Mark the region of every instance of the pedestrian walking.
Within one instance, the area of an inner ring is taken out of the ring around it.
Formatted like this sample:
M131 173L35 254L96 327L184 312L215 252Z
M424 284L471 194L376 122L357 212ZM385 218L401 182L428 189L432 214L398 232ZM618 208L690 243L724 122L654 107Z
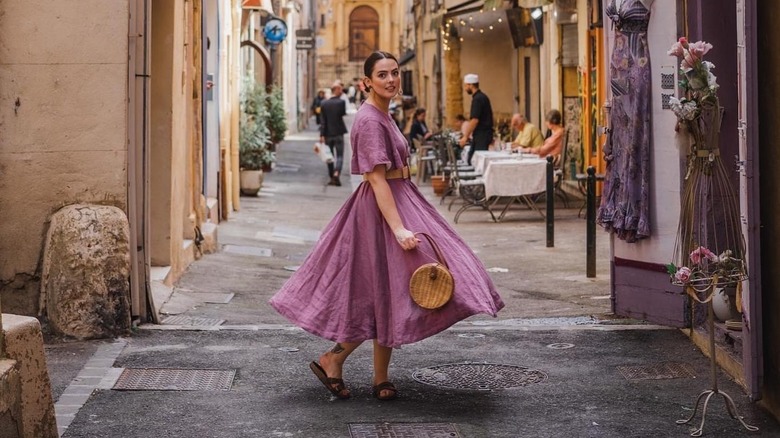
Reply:
M479 89L479 77L475 74L468 74L464 76L464 88L467 93L472 96L472 100L469 119L465 125L464 135L460 141L460 146L464 147L471 136L471 147L468 154L468 164L471 164L472 156L476 150L488 150L489 147L493 140L493 116L492 107L488 96Z
M405 138L389 115L389 102L401 90L398 60L390 53L378 51L371 54L364 63L365 84L369 96L356 115L351 133L352 157L351 168L352 174L362 174L363 180L324 230L308 257L270 302L277 311L303 329L337 344L309 365L316 376L335 397L345 399L352 394L343 381L343 365L351 353L366 340L373 340L373 396L380 400L394 399L399 393L389 377L389 365L393 348L429 337L474 314L483 313L495 316L504 305L484 267L474 253L410 180L407 164L409 154ZM454 282L452 300L436 310L429 310L415 304L410 295L410 279L416 268L431 261L433 250L414 235L422 231L432 237L446 257Z
M340 177L343 164L344 140L344 135L348 132L343 118L346 114L346 102L342 99L343 87L339 81L335 81L331 88L332 94L331 98L324 100L321 104L321 112L322 122L320 126L320 142L326 144L330 149L333 155L333 161L327 163L330 180L328 185L341 186Z
M325 98L325 92L322 90L320 90L315 97L312 104L311 109L315 116L316 122L318 126L321 125L321 105Z

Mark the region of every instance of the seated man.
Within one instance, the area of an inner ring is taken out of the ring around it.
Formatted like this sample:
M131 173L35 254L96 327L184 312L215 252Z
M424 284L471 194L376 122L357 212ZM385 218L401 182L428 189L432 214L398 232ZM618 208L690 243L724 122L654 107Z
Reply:
M542 146L544 143L544 139L541 133L537 127L526 121L525 117L520 114L513 114L511 121L511 125L512 129L517 131L518 135L512 143L512 150L517 151L521 148L534 148Z

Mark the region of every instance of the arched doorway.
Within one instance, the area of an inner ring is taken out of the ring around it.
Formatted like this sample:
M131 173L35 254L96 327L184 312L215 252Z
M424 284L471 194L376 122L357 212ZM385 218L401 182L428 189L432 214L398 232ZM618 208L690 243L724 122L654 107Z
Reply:
M371 53L379 49L379 16L374 8L367 6L359 6L351 12L349 20L349 61L362 61L368 57Z

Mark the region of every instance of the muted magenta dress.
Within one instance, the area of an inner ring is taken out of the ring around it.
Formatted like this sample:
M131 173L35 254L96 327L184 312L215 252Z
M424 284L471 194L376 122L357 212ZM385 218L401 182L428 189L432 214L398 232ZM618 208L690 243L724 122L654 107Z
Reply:
M373 190L368 182L362 182L323 231L320 239L300 267L269 302L281 314L306 331L335 342L354 342L375 339L383 346L395 347L418 341L442 331L466 317L480 313L495 315L504 305L482 263L409 179L392 179L388 182L404 226L411 231L429 233L442 250L453 276L455 286L452 300L440 309L426 310L416 305L409 296L409 278L419 265L433 261L434 253L424 238L416 250L406 251L401 248L379 210ZM389 115L370 104L363 104L355 117L350 137L353 150L351 170L354 175L372 171L378 165L385 165L390 169L403 168L408 158L407 142Z

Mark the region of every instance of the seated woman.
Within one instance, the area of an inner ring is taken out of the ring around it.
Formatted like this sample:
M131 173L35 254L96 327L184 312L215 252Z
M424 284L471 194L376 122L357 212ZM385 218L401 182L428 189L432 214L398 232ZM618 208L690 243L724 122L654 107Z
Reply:
M410 139L417 139L423 142L429 139L432 135L427 126L425 119L426 112L425 108L418 108L415 112L409 136L410 136Z
M560 111L554 109L547 112L545 119L546 123L552 134L544 141L543 145L535 147L528 147L522 148L523 152L538 154L542 158L551 155L555 157L560 156L563 150L563 140L564 128L562 125L562 117Z

